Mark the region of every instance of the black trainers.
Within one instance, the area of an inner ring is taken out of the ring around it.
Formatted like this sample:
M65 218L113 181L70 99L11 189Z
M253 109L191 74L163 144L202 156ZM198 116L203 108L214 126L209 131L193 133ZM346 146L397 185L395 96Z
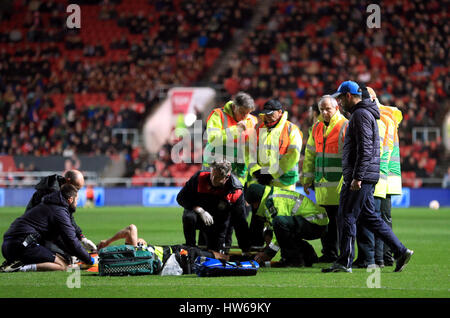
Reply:
M385 261L387 260L384 261L384 266L389 267L393 266L394 264L394 262L390 260Z
M6 259L0 266L0 272L4 272L4 268L9 265L9 263Z
M318 258L318 263L332 263L336 261L337 257L330 256L326 255L323 255Z
M376 266L380 268L384 268L385 267L384 262L385 261L378 261L377 263L376 261Z
M19 271L22 266L25 265L20 261L18 260L11 263L8 263L5 261L0 268L0 272L15 272Z
M343 272L352 273L352 268L348 268L340 264L334 263L333 264L331 267L327 268L323 268L322 271L323 273L336 272Z
M352 268L367 268L367 263L363 262L358 259L356 260L352 263Z
M376 264L360 263L358 262L357 264L356 262L352 264L352 268L364 268L368 269L367 268L371 269L372 268L376 268L377 266Z
M407 249L405 253L399 257L396 261L396 266L394 270L394 272L401 272L406 266L410 259L414 253L414 251L412 250Z
M392 254L390 250L384 253L384 265L387 266L393 266L395 261L394 256L393 258Z

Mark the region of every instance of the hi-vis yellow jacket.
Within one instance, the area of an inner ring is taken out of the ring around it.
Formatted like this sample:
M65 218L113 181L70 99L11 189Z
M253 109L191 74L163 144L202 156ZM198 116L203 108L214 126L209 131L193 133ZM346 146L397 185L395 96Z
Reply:
M302 184L314 184L316 202L321 205L339 205L340 182L342 178L342 151L344 143L345 133L348 121L338 110L332 117L328 126L324 124L322 115L319 115L318 120L313 126L306 145L302 171Z
M393 150L394 144L394 124L393 120L384 114L380 113L380 119L377 120L379 130L380 142L380 178L378 182L375 187L374 194L375 197L386 198L388 183L389 163L391 155Z
M301 216L309 222L320 226L324 226L328 224L329 220L325 209L312 201L307 197L297 192L270 186L265 186L264 193L257 211L256 215L264 219L267 224L272 225L272 220L278 216ZM280 249L274 234L272 241L269 245L269 248L276 252Z
M295 190L295 185L299 178L298 166L302 143L302 133L296 125L287 120L288 114L285 110L280 120L275 127L271 128L266 127L263 123L257 127L255 135L251 136L248 167L251 177L258 169L263 173L268 173L272 175L273 179L271 185L286 189Z
M245 119L246 130L242 131L237 127L237 123L233 116L232 103L234 102L228 101L223 108L217 108L212 111L208 117L206 126L208 138L204 153L203 166L208 167L213 160L228 159L232 164L232 172L236 175L244 186L247 178L248 171L245 157L248 150L246 145L248 136L255 127L257 123L257 118L249 113Z
M387 194L396 195L402 194L402 180L401 176L400 153L398 132L398 128L403 118L401 111L396 107L382 105L378 103L380 110L381 114L387 116L394 121L394 140L393 149L389 160L388 171Z

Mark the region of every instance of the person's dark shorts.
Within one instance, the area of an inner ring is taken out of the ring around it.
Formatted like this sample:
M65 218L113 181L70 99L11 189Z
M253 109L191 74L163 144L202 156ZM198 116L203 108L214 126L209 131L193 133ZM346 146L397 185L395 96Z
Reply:
M48 262L54 263L55 259L55 254L45 247L36 243L33 244L26 247L22 246L22 240L19 241L15 240L5 240L2 245L2 253L4 257L7 261L12 262L18 260L22 261L25 264L36 264Z

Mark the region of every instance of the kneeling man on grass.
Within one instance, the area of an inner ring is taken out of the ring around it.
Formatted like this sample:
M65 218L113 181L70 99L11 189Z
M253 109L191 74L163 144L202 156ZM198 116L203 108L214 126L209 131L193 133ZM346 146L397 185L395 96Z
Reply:
M15 220L11 225L4 235L4 239L2 247L2 254L6 260L0 268L0 272L29 271L51 271L66 270L68 263L63 257L41 244L45 241L52 240L61 237L70 255L74 255L83 262L90 265L96 264L97 260L91 257L81 244L79 239L77 238L75 229L71 221L71 212L76 210L78 192L77 188L70 184L63 184L59 192L54 192L44 197L41 203L34 207L26 211L26 213Z

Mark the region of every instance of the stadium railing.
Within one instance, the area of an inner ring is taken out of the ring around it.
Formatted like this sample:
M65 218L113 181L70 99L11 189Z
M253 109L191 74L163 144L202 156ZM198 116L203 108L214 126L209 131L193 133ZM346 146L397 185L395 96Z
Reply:
M62 175L64 173L60 171L22 171L8 172L0 171L0 187L33 187L38 183L41 178L51 175L56 174ZM98 180L98 173L91 171L82 171L87 184L91 183L91 180Z
M157 186L161 187L168 186L183 186L188 179L187 177L182 178L168 177L160 177L156 176L150 177L139 177L138 179L123 177L101 177L97 172L87 171L83 171L86 186L87 185L102 187L114 187L118 186L123 187L146 187ZM40 178L55 174L62 174L62 171L40 171L38 172L0 172L0 187L33 187L39 182ZM412 179L405 177L403 179L404 186L419 188L423 186L428 187L432 186L437 187L441 186L443 179L441 178L416 178ZM421 180L420 184L415 182L417 180Z
M89 171L82 171L85 178L85 184L90 185L104 187L124 186L128 187L139 186L166 186L183 185L189 178L152 177L139 177L138 182L140 184L132 184L137 181L133 178L117 177L101 177L97 172ZM55 174L63 175L61 171L40 171L38 172L0 172L0 187L33 187L38 183L41 178Z

